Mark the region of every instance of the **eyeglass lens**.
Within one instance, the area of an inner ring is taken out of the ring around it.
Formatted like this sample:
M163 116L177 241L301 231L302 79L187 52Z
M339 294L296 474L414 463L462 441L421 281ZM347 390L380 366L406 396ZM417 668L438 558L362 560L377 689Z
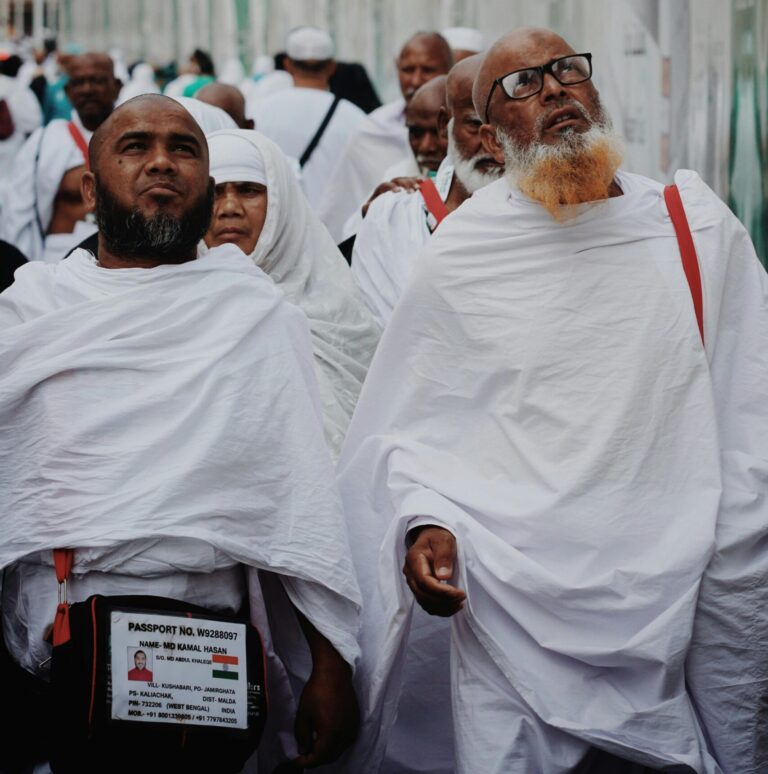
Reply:
M513 99L521 99L539 92L543 86L543 77L545 72L550 72L562 85L572 85L588 80L591 75L591 65L588 57L581 55L574 55L558 59L542 67L525 69L508 74L500 81L501 85L507 96Z

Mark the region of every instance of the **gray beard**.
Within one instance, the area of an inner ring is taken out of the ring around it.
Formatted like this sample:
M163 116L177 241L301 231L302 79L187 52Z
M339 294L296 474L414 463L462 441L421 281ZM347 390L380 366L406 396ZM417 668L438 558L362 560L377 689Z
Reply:
M485 151L481 151L474 156L469 158L464 157L456 144L453 134L453 118L448 125L448 148L447 155L453 164L455 175L470 195L487 185L500 179L503 174L503 169L499 168L486 172L480 170L475 166L479 161L491 158Z
M553 144L547 144L532 140L528 145L523 145L501 128L497 128L496 135L504 151L505 165L504 176L513 187L517 186L519 180L534 174L539 164L547 160L556 159L565 160L578 154L589 154L590 150L602 143L607 143L622 157L624 148L622 138L614 130L610 120L601 109L597 120L593 120L580 103L574 100L571 104L579 110L592 124L586 133L579 133L569 127L562 133L560 142ZM549 116L545 114L538 119L534 128L534 135L541 138L544 124Z

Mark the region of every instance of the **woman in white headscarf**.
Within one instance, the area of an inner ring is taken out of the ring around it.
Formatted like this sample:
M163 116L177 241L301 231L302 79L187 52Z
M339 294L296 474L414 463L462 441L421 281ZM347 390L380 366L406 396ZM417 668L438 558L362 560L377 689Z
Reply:
M216 198L211 226L205 237L205 245L210 248L226 242L236 243L282 289L288 299L304 311L310 323L317 374L323 406L325 436L333 455L337 457L379 336L379 330L355 289L348 266L325 228L309 206L289 163L277 145L253 130L221 130L208 135L211 175L216 183Z

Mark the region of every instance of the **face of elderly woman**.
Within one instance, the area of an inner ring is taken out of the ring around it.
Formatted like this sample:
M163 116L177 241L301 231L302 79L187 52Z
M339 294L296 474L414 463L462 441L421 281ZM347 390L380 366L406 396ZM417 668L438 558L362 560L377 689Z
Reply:
M267 208L267 189L263 184L252 182L227 182L215 186L215 197L211 225L205 237L206 245L210 248L229 243L235 244L247 255L253 252L265 223Z

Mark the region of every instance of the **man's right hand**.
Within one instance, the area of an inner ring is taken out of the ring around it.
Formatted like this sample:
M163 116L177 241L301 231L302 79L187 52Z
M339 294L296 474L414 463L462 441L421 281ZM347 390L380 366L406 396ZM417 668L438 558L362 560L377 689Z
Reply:
M380 195L387 192L405 190L412 193L418 191L422 179L418 177L398 177L391 180L379 184L370 197L362 207L362 216L365 217L372 202Z
M456 542L454 536L445 528L428 526L418 529L418 535L406 555L403 571L407 582L419 605L429 614L445 617L450 617L462 609L466 595L464 591L447 583L448 579L453 575L456 556Z

